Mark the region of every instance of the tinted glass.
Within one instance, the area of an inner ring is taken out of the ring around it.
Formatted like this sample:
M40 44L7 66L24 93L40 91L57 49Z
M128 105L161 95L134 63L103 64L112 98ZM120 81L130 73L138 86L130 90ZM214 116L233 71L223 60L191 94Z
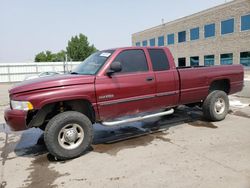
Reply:
M115 58L114 62L117 61L121 62L122 66L122 73L137 72L144 71L148 71L148 66L145 55L143 50L127 50L122 52Z
M99 51L91 55L87 58L81 63L74 68L71 73L72 74L76 74L91 75L95 75L101 68L107 60L112 54L115 51L113 50L107 50L103 51Z
M141 46L140 42L136 42L136 46Z
M178 33L178 41L179 43L187 41L186 40L186 31L182 31Z
M199 56L193 56L195 57L190 57L190 65L193 66L199 66Z
M209 24L204 26L204 37L206 38L210 37L215 36L215 24L213 23L214 24Z
M162 49L149 49L149 52L154 71L160 71L169 69L169 64L168 59L165 53Z
M49 73L47 72L43 72L38 75L43 76L49 75Z
M221 65L229 65L233 64L233 54L231 53L227 54L221 54L220 57L220 61Z
M186 65L186 59L184 58L178 58L178 67L185 67Z
M226 34L235 32L234 31L234 19L231 19L223 21L221 23L221 34Z
M240 64L244 65L242 66L246 66L250 67L250 51L246 52L241 52L240 55Z
M241 16L241 29L242 31L246 30L250 30L250 13L249 15Z
M155 46L155 38L151 39L150 40L150 46Z
M158 36L158 46L164 46L164 36L160 36L159 38Z
M199 39L199 28L197 27L198 28L194 28L190 30L190 40L195 40Z
M205 56L204 57L204 64L205 66L209 66L214 65L214 55L207 55Z
M174 44L174 34L168 34L167 37L167 41L168 45Z
M147 40L146 40L142 42L143 47L144 46L147 46Z
M52 72L48 72L48 75L55 75L60 73Z

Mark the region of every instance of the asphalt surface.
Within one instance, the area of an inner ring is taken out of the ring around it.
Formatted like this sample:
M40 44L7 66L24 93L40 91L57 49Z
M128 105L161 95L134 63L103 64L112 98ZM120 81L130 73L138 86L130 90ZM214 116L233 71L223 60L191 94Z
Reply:
M26 187L30 188L55 187L214 187L237 187L250 188L250 98L242 98L235 95L230 97L230 111L225 120L218 122L208 122L203 119L200 108L189 108L182 106L177 109L174 115L149 120L141 122L127 124L121 127L107 128L98 124L94 125L95 132L93 145L86 154L76 159L65 161L58 161L49 154L43 142L43 132L38 129L32 129L21 132L11 132L3 119L3 110L8 103L7 90L11 85L1 85L0 102L0 188Z

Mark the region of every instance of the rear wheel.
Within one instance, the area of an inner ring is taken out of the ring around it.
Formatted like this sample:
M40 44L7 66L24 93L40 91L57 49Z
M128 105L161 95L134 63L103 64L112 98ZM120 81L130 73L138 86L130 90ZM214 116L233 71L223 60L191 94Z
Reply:
M229 100L227 94L223 91L215 90L209 94L204 102L202 107L205 118L206 118L212 121L219 121L225 119L229 109Z
M79 156L86 152L92 142L93 138L93 133L92 124L90 120L83 114L78 112L72 111L68 111L59 114L50 120L45 129L44 136L44 140L49 152L53 155L58 159L62 160L74 158Z

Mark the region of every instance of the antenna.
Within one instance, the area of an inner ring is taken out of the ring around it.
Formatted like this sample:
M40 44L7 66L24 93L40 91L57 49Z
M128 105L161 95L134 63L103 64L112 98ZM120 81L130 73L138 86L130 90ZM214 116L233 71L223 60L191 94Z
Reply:
M164 18L161 19L162 25L164 24Z

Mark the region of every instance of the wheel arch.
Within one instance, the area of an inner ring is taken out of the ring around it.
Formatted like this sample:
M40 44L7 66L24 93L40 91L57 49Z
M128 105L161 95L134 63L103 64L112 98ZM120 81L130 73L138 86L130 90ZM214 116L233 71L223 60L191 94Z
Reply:
M230 80L227 78L219 78L221 79L216 79L211 82L209 86L209 93L210 93L216 90L220 90L223 91L228 94L230 93Z
M45 128L48 121L58 114L67 111L76 111L81 113L87 116L93 124L96 120L96 113L94 108L89 100L81 98L81 99L66 100L62 100L44 104L40 109L33 111L29 112L27 115L27 123L28 127L40 127L40 126Z

